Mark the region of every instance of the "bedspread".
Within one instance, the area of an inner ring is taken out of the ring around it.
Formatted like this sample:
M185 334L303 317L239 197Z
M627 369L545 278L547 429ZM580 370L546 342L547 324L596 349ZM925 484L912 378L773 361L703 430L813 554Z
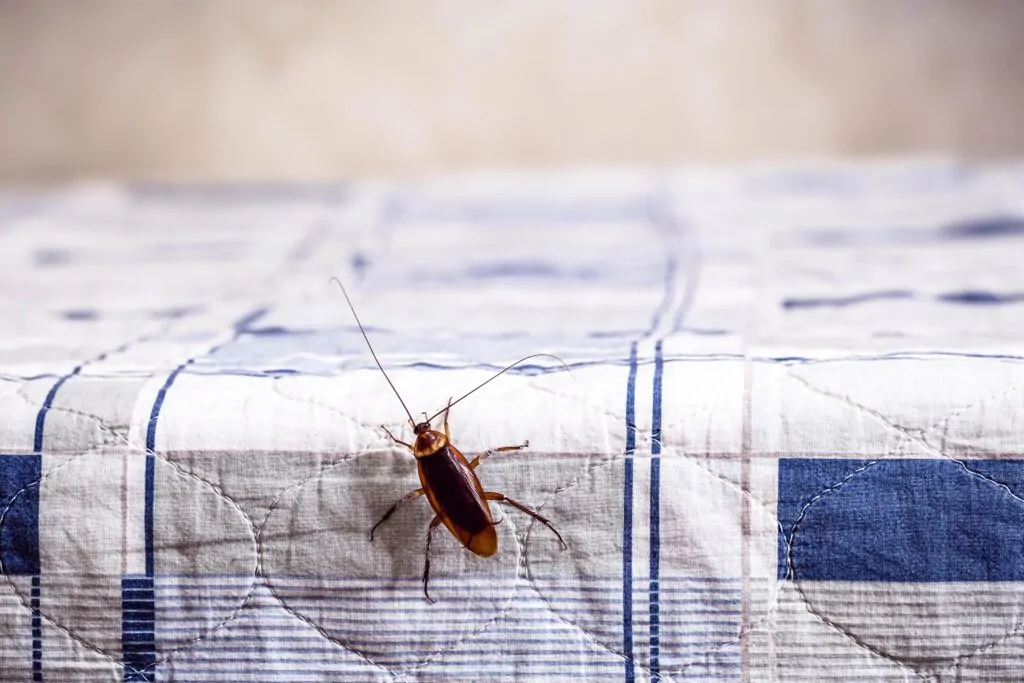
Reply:
M1024 675L1024 167L915 160L874 164L474 173L329 185L83 185L37 198L0 200L0 681L698 681L1020 681ZM423 497L405 502L370 541L369 529L397 499L419 486L414 458L381 429L411 439L407 415L375 365L332 276L346 283L369 338L414 417L439 410L511 362L540 353L451 408L451 440L467 456L529 440L528 448L492 455L476 469L483 486L539 511L567 541L512 506L492 502L500 548L492 558L474 557L442 527L433 535L429 603L421 586L430 509Z

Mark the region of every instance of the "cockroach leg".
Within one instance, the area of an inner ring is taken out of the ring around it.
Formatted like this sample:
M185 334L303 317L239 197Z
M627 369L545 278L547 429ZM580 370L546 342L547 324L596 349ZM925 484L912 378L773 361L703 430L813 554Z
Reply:
M437 526L442 522L440 516L435 516L429 526L427 533L427 541L425 553L425 558L423 576L423 586L424 594L428 601L432 603L437 603L434 599L429 596L428 589L428 584L430 564L429 554L430 550L432 535Z
M404 496L392 505L380 520L371 528L370 537L371 543L374 539L374 536L376 529L389 519L397 510L401 504L424 494L424 489L420 488L409 493Z
M503 494L495 492L486 492L484 497L488 500L507 503L532 517L546 526L555 534L564 550L568 547L560 534L548 520L544 517L530 508L510 498Z
M489 450L475 457L469 464L470 468L474 469L486 458L495 453L506 452L521 450L529 446L529 442L527 439L524 443L517 445L500 447Z
M413 450L413 446L396 438L383 424L381 427L385 432L391 440L397 444L404 446L410 450Z

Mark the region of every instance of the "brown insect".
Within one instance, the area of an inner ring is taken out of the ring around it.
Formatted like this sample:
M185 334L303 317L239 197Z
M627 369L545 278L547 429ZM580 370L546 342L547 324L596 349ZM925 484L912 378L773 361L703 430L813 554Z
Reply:
M450 398L445 408L417 423L376 355L344 286L337 278L331 278L340 288L375 361L406 413L416 438L412 445L397 438L385 427L381 427L392 441L409 449L416 460L421 487L405 495L392 505L370 531L371 542L376 530L393 515L402 503L425 495L435 514L428 527L423 576L424 596L432 603L437 602L429 596L428 587L430 563L429 553L433 531L442 523L463 546L478 556L489 557L497 553L498 539L488 501L508 504L539 521L555 534L564 550L568 547L559 533L547 519L535 511L501 493L485 491L475 472L476 467L489 456L501 452L516 451L528 447L529 443L490 449L469 461L451 442L448 419L450 408L515 366L529 359L544 356L558 358L547 354L535 354L525 357L506 367L456 400ZM431 422L443 413L444 433L431 429Z

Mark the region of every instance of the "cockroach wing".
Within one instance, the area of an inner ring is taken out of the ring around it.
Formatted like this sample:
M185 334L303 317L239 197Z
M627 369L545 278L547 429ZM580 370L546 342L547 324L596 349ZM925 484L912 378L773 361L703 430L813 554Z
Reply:
M420 481L430 504L448 530L469 550L482 557L489 557L497 551L497 536L489 507L479 480L460 451L449 443L431 455L417 459Z

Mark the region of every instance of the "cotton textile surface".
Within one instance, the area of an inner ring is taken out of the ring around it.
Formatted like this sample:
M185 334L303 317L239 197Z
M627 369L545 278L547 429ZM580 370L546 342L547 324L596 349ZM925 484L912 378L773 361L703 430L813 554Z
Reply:
M1024 676L1024 166L915 162L843 166L489 173L329 186L84 186L41 198L0 201L0 543L0 680L5 681L783 681L1020 681ZM513 507L493 504L500 550L491 558L475 558L442 527L433 536L430 605L420 585L430 508L422 497L405 503L370 542L368 531L394 501L419 486L411 454L389 442L379 425L410 441L405 413L375 366L331 276L344 280L382 361L414 414L436 411L507 364L534 352L559 355L529 359L451 410L452 440L466 456L529 440L528 449L491 456L477 471L486 490L505 493L548 517L569 545Z

